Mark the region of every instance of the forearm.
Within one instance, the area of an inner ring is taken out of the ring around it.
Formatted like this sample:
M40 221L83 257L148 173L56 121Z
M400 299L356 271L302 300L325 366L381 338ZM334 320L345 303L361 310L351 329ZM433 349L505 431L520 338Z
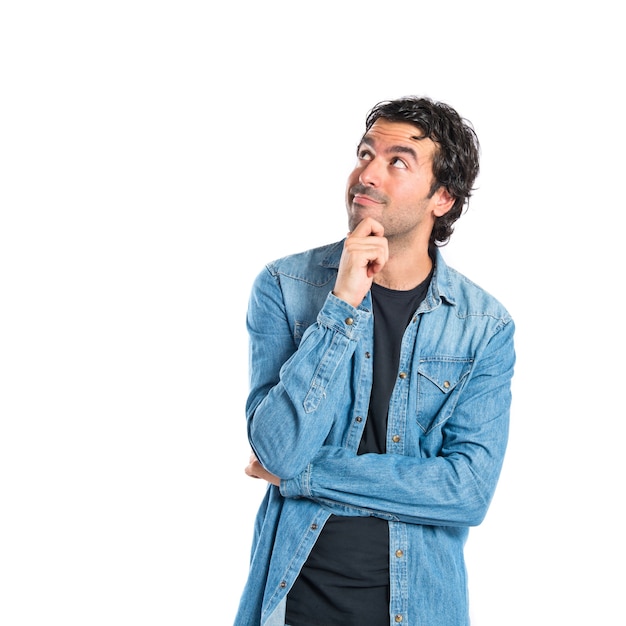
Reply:
M318 456L298 478L281 481L281 494L287 497L304 497L317 501L339 515L362 515L366 512L386 519L430 525L467 526L480 524L485 515L495 488L494 473L489 481L472 471L472 466L461 454L427 459L386 454L368 454L356 456L344 449L324 447Z

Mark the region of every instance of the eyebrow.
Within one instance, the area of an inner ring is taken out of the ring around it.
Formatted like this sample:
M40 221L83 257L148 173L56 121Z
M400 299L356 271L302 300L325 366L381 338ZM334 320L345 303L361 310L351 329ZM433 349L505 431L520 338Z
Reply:
M385 150L385 153L390 154L407 154L413 157L414 161L418 161L418 156L415 150L409 146L399 145L393 145ZM370 140L367 136L364 136L360 142L359 147L364 144L368 145L370 147L374 148L374 142ZM418 140L422 137L412 137L412 139Z

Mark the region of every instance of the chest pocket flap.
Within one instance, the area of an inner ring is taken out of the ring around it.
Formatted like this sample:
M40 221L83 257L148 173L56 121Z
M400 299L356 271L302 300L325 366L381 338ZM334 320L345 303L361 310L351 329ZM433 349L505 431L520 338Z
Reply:
M441 357L433 357L420 360L418 368L417 421L421 429L427 433L448 419L453 411L465 381L472 367L473 359L469 358Z

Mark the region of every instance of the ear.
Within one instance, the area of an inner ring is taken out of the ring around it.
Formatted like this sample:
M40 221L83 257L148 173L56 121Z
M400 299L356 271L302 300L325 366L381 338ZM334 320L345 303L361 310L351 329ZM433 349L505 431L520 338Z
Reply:
M435 193L433 198L435 202L433 212L436 217L440 217L448 212L454 204L455 198L451 196L447 189L442 186Z

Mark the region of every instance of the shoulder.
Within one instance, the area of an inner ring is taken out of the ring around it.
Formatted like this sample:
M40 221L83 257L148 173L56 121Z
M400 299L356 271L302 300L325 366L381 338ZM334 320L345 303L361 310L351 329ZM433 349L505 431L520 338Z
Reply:
M325 282L336 275L343 248L343 241L340 241L281 257L266 264L265 269L276 278L283 277L310 282Z
M459 271L447 265L439 253L437 259L437 287L441 298L454 305L458 316L462 317L477 316L486 316L494 318L506 323L511 321L511 315L503 303L488 291Z
M343 248L342 241L331 244L288 255L267 263L257 276L252 289L250 311L261 311L267 318L269 311L281 311L280 315L286 318L291 328L294 337L301 337L305 329L314 323L330 292L335 284L340 257Z

